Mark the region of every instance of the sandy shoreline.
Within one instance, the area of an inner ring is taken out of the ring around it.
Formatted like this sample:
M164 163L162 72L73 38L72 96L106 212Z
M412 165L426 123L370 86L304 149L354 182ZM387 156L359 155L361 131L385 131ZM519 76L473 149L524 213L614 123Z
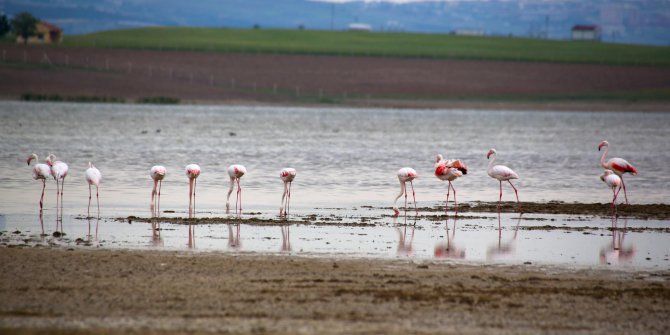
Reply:
M670 329L670 271L638 272L603 269L578 269L526 266L472 265L427 261L308 258L294 256L146 251L74 250L30 248L2 248L0 254L3 270L0 274L0 325L1 333L60 333L76 330L82 333L200 333L211 332L276 334L311 333L333 334L368 333L492 333L496 334L519 333L667 333Z

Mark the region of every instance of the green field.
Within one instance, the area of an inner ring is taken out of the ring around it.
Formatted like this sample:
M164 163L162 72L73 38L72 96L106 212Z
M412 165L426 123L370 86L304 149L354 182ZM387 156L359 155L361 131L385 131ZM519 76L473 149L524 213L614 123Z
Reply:
M62 45L68 47L94 47L162 50L187 50L192 51L299 54L347 55L393 57L414 57L444 59L471 59L546 62L587 63L626 65L670 66L670 47L662 47L618 44L497 37L471 37L442 34L344 32L297 30L257 30L198 28L156 27L101 32L84 35L66 36Z

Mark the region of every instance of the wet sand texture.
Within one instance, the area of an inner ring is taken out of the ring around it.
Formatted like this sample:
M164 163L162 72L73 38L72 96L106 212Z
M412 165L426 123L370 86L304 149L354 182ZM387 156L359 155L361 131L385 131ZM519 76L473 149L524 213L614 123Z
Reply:
M476 333L499 334L538 333L592 334L619 333L664 334L670 333L670 272L625 272L603 269L565 270L527 266L456 265L443 262L415 264L409 261L342 260L244 254L240 255L197 253L43 249L10 249L0 249L0 333L61 333L77 329L79 333L206 333L214 331L238 334L347 334L362 333L393 334L408 333L471 334Z

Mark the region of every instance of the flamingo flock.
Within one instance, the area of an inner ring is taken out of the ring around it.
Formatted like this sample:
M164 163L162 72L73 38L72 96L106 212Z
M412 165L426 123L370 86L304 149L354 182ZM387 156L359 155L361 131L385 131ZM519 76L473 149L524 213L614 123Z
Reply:
M634 175L638 173L635 167L622 158L613 158L606 160L610 144L606 141L602 141L598 147L599 151L605 147L600 163L604 170L601 180L612 190L613 194L611 205L613 219L616 215L616 202L619 192L623 188L626 205L628 201L623 176L626 172ZM46 181L50 175L56 182L56 200L57 218L62 219L64 181L68 174L68 164L56 159L55 155L49 154L46 159L46 164L36 162L32 169L32 176L34 180L41 180L43 185L39 204L41 213L43 206ZM448 181L445 208L447 212L450 195L453 191L454 209L457 216L458 211L455 188L453 182L468 173L468 166L459 159L446 159L439 153L435 161L435 175L440 181ZM512 184L512 180L519 179L519 175L507 166L495 164L497 156L497 149L491 148L486 155L489 160L487 171L488 175L499 182L498 212L499 214L503 193L502 184L505 180L514 189L519 213L522 211L517 188ZM392 208L396 217L401 213L396 202L404 195L404 207L406 212L408 194L406 184L410 183L414 204L414 211L418 214L413 180L419 177L415 169L409 167L405 167L398 170L397 175L400 185L400 193L395 197ZM235 213L242 213L242 196L241 179L248 171L243 165L234 164L227 168L230 181L230 185L226 201L226 212L230 210L230 197L237 184ZM154 183L151 195L151 206L152 212L157 214L160 210L160 202L162 182L166 176L167 170L163 165L156 165L150 168L149 174ZM291 185L297 174L295 168L283 168L278 175L284 184L284 190L282 195L279 216L288 216L290 210L291 190ZM97 217L100 218L99 189L102 179L102 173L89 161L89 167L84 173L89 186L89 196L88 213L90 218L90 205L92 197L92 186L96 186ZM200 165L195 164L187 164L184 171L189 181L189 217L195 212L195 199L197 180L201 173ZM28 167L34 161L39 162L37 154L31 154L27 159Z

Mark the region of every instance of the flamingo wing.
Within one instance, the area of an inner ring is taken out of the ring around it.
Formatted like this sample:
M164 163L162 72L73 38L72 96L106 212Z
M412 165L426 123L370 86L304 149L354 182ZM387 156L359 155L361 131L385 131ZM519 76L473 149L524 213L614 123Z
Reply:
M91 167L93 168L88 168L86 171L86 179L90 185L99 185L102 177L100 172L97 168Z
M489 175L494 178L502 181L503 180L518 179L519 177L517 173L516 173L511 169L506 166L500 165L496 165L491 168L489 172Z
M464 163L459 159L455 160L450 160L447 164L447 166L457 169L463 174L467 174L467 167L465 163Z
M611 158L607 163L608 168L618 173L618 174L629 173L635 175L638 173L635 167L622 158Z

